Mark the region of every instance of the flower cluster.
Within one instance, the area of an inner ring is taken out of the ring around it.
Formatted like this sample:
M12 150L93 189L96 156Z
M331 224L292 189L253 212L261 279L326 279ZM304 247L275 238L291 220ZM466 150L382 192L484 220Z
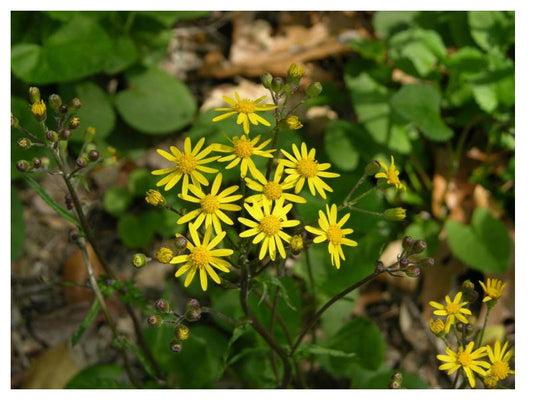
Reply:
M256 262L265 266L272 261L287 259L289 253L298 254L311 243L327 242L332 265L338 269L346 259L343 246L357 246L357 242L350 237L355 231L345 226L350 217L350 212L340 213L354 204L325 204L325 211L319 210L317 222L304 224L299 218L294 205L308 202L302 191L307 188L310 194L326 201L333 190L329 183L341 174L331 171L331 164L319 161L316 150L303 141L299 146L293 143L290 150L277 147L278 137L282 129L288 132L304 128L294 109L287 110L288 99L297 89L304 72L304 67L293 64L289 69L286 83L280 78L273 78L268 74L261 78L272 97L273 104L265 102L266 95L254 100L242 97L236 91L233 98L222 96L228 107L216 108L221 114L211 119L214 123L227 119L235 119L237 132L224 143L206 143L206 137L193 143L190 137L185 137L182 148L171 146L169 150L157 149L158 154L171 163L168 167L152 171L153 175L162 176L155 184L168 192L181 183L177 196L193 206L181 211L177 224L187 224L187 233L177 238L187 242L175 257L163 252L157 258L173 264L185 264L176 271L176 277L186 274L185 286L189 285L198 271L202 289L207 290L208 277L217 284L221 283L220 272L229 273L234 267L241 268L243 252L252 249ZM385 172L375 171L364 176L387 177L387 183L399 189L406 188L400 182L391 157L392 163L390 168L384 164L374 163L385 168ZM226 237L227 227L234 227L241 240L237 246L232 238L232 250L216 248ZM146 194L146 201L153 206L168 207L167 203L159 192L152 190ZM239 167L240 185L225 185L225 170ZM313 83L306 90L307 97L316 97L322 88L319 83ZM272 128L266 135L254 134L254 127L259 125ZM390 212L381 215L388 220L399 220L405 218L405 209L390 219ZM305 239L306 231L316 236L312 241ZM274 121L268 116L267 112L274 112ZM231 256L240 257L238 261Z
M500 340L495 341L493 347L489 344L483 345L482 339L490 309L496 304L489 302L494 302L502 296L505 285L501 280L488 278L486 283L479 282L485 294L483 302L489 304L485 318L485 323L480 331L476 334L472 329L468 318L473 314L467 306L478 297L473 284L469 281L464 282L461 291L456 294L453 301L446 295L444 305L434 301L428 303L435 308L434 314L441 317L445 317L445 322L441 319L432 319L429 325L431 332L441 339L446 343L445 354L437 354L437 359L442 362L438 369L445 371L450 375L459 370L464 374L467 382L473 389L476 385L476 375L481 377L486 388L495 388L510 375L515 373L508 364L513 354L513 350L508 350L509 343L506 341L502 347ZM449 339L454 339L457 343L457 351L453 350ZM447 338L453 326L454 335ZM470 301L461 301L463 296Z

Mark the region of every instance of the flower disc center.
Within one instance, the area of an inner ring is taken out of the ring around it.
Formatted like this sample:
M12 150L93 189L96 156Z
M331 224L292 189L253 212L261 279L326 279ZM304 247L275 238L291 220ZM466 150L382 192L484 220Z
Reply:
M329 242L333 244L334 245L340 245L343 237L344 236L341 229L338 225L331 225L328 229L326 233Z
M190 255L190 261L194 267L205 267L211 261L211 257L210 252L207 248L208 247L200 246L192 249Z
M189 174L196 169L197 163L193 155L187 154L183 154L182 156L177 159L176 164L178 170L183 174Z
M282 194L282 188L280 184L278 183L273 182L269 182L264 186L263 191L263 193L268 200L276 200L280 198Z
M301 159L300 161L299 159L297 166L297 170L300 174L301 175L307 178L310 178L315 177L318 171L318 165L316 161L311 159Z
M211 194L207 194L200 202L201 207L204 213L210 214L214 214L219 208L219 204L220 204L218 199L217 196Z
M268 236L271 236L277 234L281 229L281 222L279 218L273 215L269 215L262 218L260 222L260 230Z
M242 158L246 158L250 157L253 153L253 149L254 151L253 145L247 138L243 138L236 141L235 140L234 147L234 151L237 156L242 159Z

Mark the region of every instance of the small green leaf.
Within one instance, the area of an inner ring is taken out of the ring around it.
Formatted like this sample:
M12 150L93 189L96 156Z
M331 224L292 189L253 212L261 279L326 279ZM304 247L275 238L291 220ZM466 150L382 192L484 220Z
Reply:
M511 242L507 229L503 223L495 218L486 210L482 208L477 208L474 212L470 225L464 225L452 220L446 221L445 228L448 234L447 239L453 253L466 264L475 269L489 273L501 273L507 270L510 262Z
M484 50L488 50L497 46L505 52L510 45L514 43L514 12L496 11L468 11L468 21L470 28L471 34L476 43Z
M146 193L149 189L153 188L157 179L155 179L146 168L138 168L130 173L128 177L128 190L131 195L135 197L144 197Z
M96 298L92 304L90 309L86 316L72 337L71 342L72 346L75 346L79 341L86 330L97 315L100 309L100 304Z
M53 209L61 216L73 224L80 229L79 221L67 210L58 203L51 197L48 194L44 188L36 181L28 176L24 176L24 179L29 186L36 191L39 196Z
M114 365L101 365L88 367L81 371L66 384L65 389L107 389L132 388L132 386L125 382L125 372L123 366L112 364Z
M335 124L334 121L328 125L325 134L325 150L332 164L344 171L352 171L356 169L359 162L359 153L351 142L349 135L343 128L342 130L343 125Z
M18 258L24 249L24 244L26 235L25 228L25 223L22 203L19 197L15 188L11 185L11 260Z
M377 11L373 17L373 25L378 37L385 39L397 32L412 26L416 18L420 13L420 11Z
M127 189L115 186L107 190L104 195L103 204L104 210L110 214L116 216L120 215L126 211L132 200L132 196L130 194Z
M167 134L180 129L191 123L197 109L196 101L186 85L176 78L162 71L155 69L150 69L140 73L130 74L128 78L129 89L119 92L115 98L115 103L119 113L126 122L134 128L144 133L156 135L161 134Z
M125 245L131 248L141 248L149 244L153 237L153 230L147 228L143 223L142 219L134 215L124 214L119 219L117 227L118 233L119 236Z
M440 116L440 95L433 87L423 84L410 84L402 87L391 99L391 105L396 112L404 118L412 122L421 129L425 136L434 141L445 141L449 139L453 136L453 132L442 120Z

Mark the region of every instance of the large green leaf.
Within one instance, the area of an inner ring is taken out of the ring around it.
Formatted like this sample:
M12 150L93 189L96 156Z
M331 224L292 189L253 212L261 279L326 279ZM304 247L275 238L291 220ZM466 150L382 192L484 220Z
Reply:
M11 185L11 259L13 260L19 257L22 252L24 248L24 243L26 234L25 229L25 223L22 203L17 193L15 188Z
M337 124L330 123L327 127L325 135L325 150L332 164L343 171L352 171L356 169L359 162L359 153L351 141L348 133Z
M68 382L65 387L67 389L118 389L133 388L130 384L126 383L125 372L123 367L119 365L114 365L107 364L105 365L91 366L81 371Z
M498 47L505 51L510 45L514 43L514 12L496 11L470 11L468 14L468 21L470 28L471 34L476 43L484 50L488 50L495 47Z
M373 17L373 25L376 32L377 36L384 39L403 29L411 27L416 18L421 13L418 11L377 11Z
M155 69L149 69L139 73L133 73L128 76L129 89L120 92L116 95L115 102L118 111L124 120L135 129L148 134L167 134L180 129L191 123L197 108L195 99L185 84L176 78L162 71Z
M414 123L423 133L428 138L435 141L445 141L449 139L453 136L453 132L442 120L440 114L440 95L433 87L423 84L410 84L402 87L391 99L391 104L394 110L403 117Z
M511 246L511 241L507 229L503 223L495 218L485 209L481 208L477 208L474 212L470 225L464 225L452 220L446 222L445 227L447 234L447 240L453 253L465 263L471 267L478 270L489 273L503 273L508 267L510 262Z
M117 227L118 233L119 236L125 245L132 248L141 248L149 244L153 237L153 230L147 228L140 217L130 214L124 214L119 219Z
M96 21L84 15L77 14L60 26L58 30L44 40L42 45L27 43L20 43L12 46L11 61L12 72L23 81L35 84L46 84L56 82L67 82L77 80L101 71L104 67L111 54L112 42L109 36L99 25Z

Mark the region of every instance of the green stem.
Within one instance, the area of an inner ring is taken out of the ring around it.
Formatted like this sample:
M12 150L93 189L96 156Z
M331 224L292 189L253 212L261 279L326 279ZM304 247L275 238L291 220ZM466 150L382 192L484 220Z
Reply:
M354 199L345 204L341 205L338 209L339 211L345 208L351 207L357 204L360 200L377 190L377 186L374 186L368 190L360 195Z
M379 212L372 211L354 207L351 206L350 205L349 210L375 216L380 217L384 217L384 214Z
M357 182L352 188L351 190L344 200L343 199L342 205L347 205L349 200L350 200L354 193L361 185L366 179L368 175L365 173L364 173Z
M476 348L477 348L481 345L484 334L484 332L486 328L490 312L491 312L492 308L493 307L487 307L487 311L485 315L484 322L481 330L479 333L479 335Z

